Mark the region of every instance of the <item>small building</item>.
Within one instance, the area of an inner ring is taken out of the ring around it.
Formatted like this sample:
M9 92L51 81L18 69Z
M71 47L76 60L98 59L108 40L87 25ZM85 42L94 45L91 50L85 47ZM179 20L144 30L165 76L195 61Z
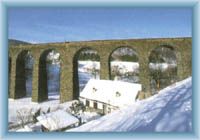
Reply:
M105 80L99 80L91 79L86 85L82 92L81 91L79 99L85 104L83 105L85 105L90 108L96 109L96 110L102 112L100 113L106 114L111 112L114 110L133 104L138 93L138 91L141 91L141 84L130 83L126 82L117 81Z
M63 110L57 110L57 111L46 114L40 115L42 116L37 117L37 119L42 125L42 130L45 131L59 131L64 130L68 128L75 127L73 126L78 126L79 122L79 120L75 117Z

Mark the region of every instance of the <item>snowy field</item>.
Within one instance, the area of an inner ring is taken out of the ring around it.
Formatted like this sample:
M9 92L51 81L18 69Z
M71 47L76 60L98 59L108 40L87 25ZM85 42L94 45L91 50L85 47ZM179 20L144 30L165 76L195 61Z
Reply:
M136 102L135 104L107 115L96 120L90 122L77 128L71 129L66 132L80 132L78 131L87 132L106 131L110 132L114 131L125 132L191 132L192 130L192 79L191 77L179 82L174 84L160 91L159 94L153 96L145 100Z
M88 132L103 131L110 132L114 131L119 132L192 132L192 78L190 78L174 84L160 91L159 94L153 96L145 100L138 101L130 106L121 109L107 115L101 117L94 113L90 113L84 112L81 116L86 123L79 127L68 130L65 132L80 132L78 131ZM65 110L68 109L72 102L67 102L63 104L59 104L59 96L51 96L49 101L44 102L39 104L35 103L32 103L30 98L24 98L15 100L9 99L9 124L14 123L18 123L18 120L16 112L18 110L22 110L26 112L32 108L32 111L42 108L42 111L46 112L49 107L50 107L51 112L55 111L59 109ZM11 131L32 131L26 124L25 128L16 129ZM37 123L32 126L35 127L40 127L40 124Z
M69 112L70 111L70 107L72 104L73 103L78 101L76 100L75 100L67 102L61 104L60 102L59 95L51 95L50 97L49 95L49 100L41 103L37 103L31 102L31 98L29 97L18 99L17 100L9 99L8 109L8 113L9 131L18 132L41 132L41 124L40 122L34 123L32 122L32 118L31 116L41 108L41 114L45 115L48 111L49 109L50 113L61 110L65 112ZM81 111L80 116L82 120L82 123L85 123L90 121L101 117L98 113L94 112L82 112ZM60 114L59 116L64 120L68 123L70 122L69 118L65 119L64 114L62 115ZM22 124L21 119L22 117L25 124L25 126L23 129L21 125ZM61 125L63 123L61 122L60 122ZM20 114L20 115L18 114L19 112ZM56 125L59 125L59 122L58 124Z
M111 64L111 68L118 66L118 68L120 71L120 73L124 74L128 72L138 72L139 68L139 63L137 62L127 62L123 61L125 62L121 61L112 61Z
M174 62L174 64L162 63L149 63L149 67L150 69L159 70L159 69L163 71L164 71L169 68L175 68L177 66Z
M33 113L34 112L37 111L40 107L41 109L41 111L46 112L49 107L51 111L57 110L59 108L65 109L69 108L69 107L73 101L60 104L59 95L53 95L55 96L50 96L48 101L47 101L41 103L37 103L31 102L31 98L30 97L18 99L17 100L9 99L8 108L8 118L9 124L16 124L20 123L19 120L17 112L19 112L26 116L27 115L29 115L31 109Z
M79 77L79 83L80 91L82 91L85 86L90 79L100 79L100 72L99 74L100 68L100 62L96 61L78 61L79 69L78 67ZM112 62L110 63L111 67L112 72L114 70L119 71L119 73L123 75L119 76L115 76L114 79L115 80L127 82L134 83L138 83L139 81L139 77L137 76L124 75L130 72L137 73L139 72L139 63L135 62L112 61ZM96 73L96 77L93 75L91 71L94 70L95 68L98 72Z
M139 63L138 62L134 62L118 61L111 61L111 66L112 68L116 66L118 66L119 70L120 68L122 73L138 71L139 67ZM78 61L79 65L79 71L83 72L87 72L88 69L92 69L93 68L100 70L100 62L96 61ZM166 70L167 68L171 68L176 67L176 64L160 63L149 63L149 68L154 69L159 69Z
M111 67L119 66L117 67L122 70L122 73L129 72L133 72L137 70L138 70L139 66L139 63L135 62L130 62L116 61L112 61L111 63ZM100 62L96 61L78 61L79 67L79 71L82 72L88 72L87 70L94 68L100 70Z
M78 61L78 67L79 65L78 71L81 72L87 72L92 69L94 68L100 70L100 62L96 61Z
M96 74L96 78L95 75L91 73L92 69L97 69L95 70L100 71L100 62L96 61L78 61L78 68L79 84L79 88L80 92L82 91L87 83L90 79L100 79L100 75L98 71Z

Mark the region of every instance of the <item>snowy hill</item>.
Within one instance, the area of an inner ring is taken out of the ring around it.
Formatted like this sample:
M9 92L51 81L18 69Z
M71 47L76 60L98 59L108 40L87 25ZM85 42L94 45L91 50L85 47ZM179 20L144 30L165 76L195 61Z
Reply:
M17 46L21 44L22 45L32 44L28 42L27 42L14 39L8 39L8 42L9 46Z
M174 84L166 88L159 92L159 94L153 96L145 100L136 102L135 104L107 115L96 120L90 122L77 128L72 129L68 131L108 131L112 131L135 132L192 132L192 79L191 77L179 82Z

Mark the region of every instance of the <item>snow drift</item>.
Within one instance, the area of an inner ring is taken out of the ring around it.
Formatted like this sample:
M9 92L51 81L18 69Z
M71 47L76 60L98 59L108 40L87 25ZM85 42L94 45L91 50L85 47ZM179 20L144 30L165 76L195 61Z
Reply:
M99 119L90 122L77 128L72 129L67 131L83 131L87 132L94 131L105 131L109 132L113 131L132 132L192 132L192 79L191 77L179 82L174 84L160 91L159 94L153 96L145 100L137 102L135 104L107 115Z

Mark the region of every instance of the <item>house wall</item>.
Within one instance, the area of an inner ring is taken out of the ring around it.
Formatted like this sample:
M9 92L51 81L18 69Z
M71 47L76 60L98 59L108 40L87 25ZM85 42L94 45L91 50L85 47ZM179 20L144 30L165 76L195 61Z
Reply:
M93 109L100 113L105 114L111 113L111 112L116 110L120 108L106 103L104 103L100 101L96 101L82 97L78 98L83 102L84 105L88 107ZM97 104L97 109L94 108L94 102L98 103ZM86 105L86 101L89 101L90 105L89 103L89 106Z

